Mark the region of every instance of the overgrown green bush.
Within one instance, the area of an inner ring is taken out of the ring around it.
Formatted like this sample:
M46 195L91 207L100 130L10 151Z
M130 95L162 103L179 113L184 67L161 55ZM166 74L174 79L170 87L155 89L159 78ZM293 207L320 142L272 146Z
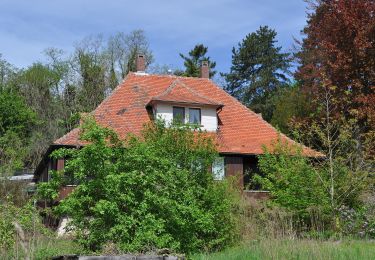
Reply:
M303 219L309 219L310 211L314 209L325 211L327 210L329 201L323 185L319 178L317 171L313 166L307 157L303 156L300 146L292 146L279 140L274 145L272 153L265 148L264 154L259 156L259 167L262 174L255 176L255 180L260 183L263 189L270 191L271 197L270 202L283 207L294 212Z
M42 223L38 212L34 206L30 203L28 203L23 206L15 206L11 200L6 201L2 200L0 202L0 259L9 258L19 259L32 254L35 252L34 244L36 237L52 236L52 234Z
M80 244L92 250L99 250L105 243L114 242L122 251L133 252L149 251L159 248L169 248L175 251L186 253L217 250L231 245L237 237L236 220L232 210L236 205L236 197L227 181L215 182L209 170L212 162L217 155L213 141L203 132L184 126L176 126L166 127L162 121L146 127L141 138L131 137L123 143L112 130L101 127L91 120L87 120L82 130L81 139L90 143L80 149L60 150L54 153L55 158L68 157L64 171L73 174L79 184L71 195L62 201L55 209L58 214L72 217L72 227ZM42 194L51 194L49 184L43 184L38 191ZM52 182L52 188L56 188L56 183Z

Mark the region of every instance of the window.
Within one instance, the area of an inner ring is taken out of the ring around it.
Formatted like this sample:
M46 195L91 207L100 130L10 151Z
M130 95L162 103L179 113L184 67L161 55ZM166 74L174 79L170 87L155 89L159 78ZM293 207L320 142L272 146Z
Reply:
M190 124L194 124L201 125L201 109L197 108L190 108L189 111L189 122Z
M175 123L179 123L183 124L185 122L184 118L185 120L185 108L183 107L173 107L173 120Z
M225 168L224 157L217 157L214 161L212 165L212 172L214 180L223 180L225 175Z

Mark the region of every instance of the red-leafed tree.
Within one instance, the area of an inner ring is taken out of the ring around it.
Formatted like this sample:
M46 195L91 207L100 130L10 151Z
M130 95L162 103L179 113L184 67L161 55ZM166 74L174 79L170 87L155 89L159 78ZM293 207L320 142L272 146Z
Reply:
M367 190L373 190L374 180L372 173L375 165L375 40L375 0L312 0L308 2L311 11L308 15L307 24L303 31L305 37L301 43L301 50L297 55L300 65L294 75L301 85L301 89L311 102L310 107L313 109L307 118L301 118L293 121L294 127L298 129L306 143L324 152L328 159L322 163L329 177L328 188L331 200L332 209L336 211L342 203L350 205L348 198L363 188Z
M374 112L373 104L375 97L375 46L375 0L358 0L354 1L342 0L318 0L316 1L308 1L312 11L308 17L308 23L303 32L306 36L302 43L301 52L297 55L301 64L297 71L295 76L302 84L304 89L313 99L321 90L321 86L329 84L337 87L334 95L339 101L335 109L339 113L354 113L360 117L365 131L374 127Z

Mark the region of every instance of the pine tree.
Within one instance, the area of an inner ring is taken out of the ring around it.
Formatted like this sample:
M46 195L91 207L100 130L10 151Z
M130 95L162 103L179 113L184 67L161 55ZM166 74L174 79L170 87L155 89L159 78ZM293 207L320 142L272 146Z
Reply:
M237 98L256 112L261 113L266 120L270 120L272 116L273 105L271 97L278 88L285 86L288 82L287 73L289 72L290 64L289 53L281 53L281 47L275 46L277 32L267 26L261 26L257 31L249 34L238 44L238 48L233 47L232 52L232 65L228 74L222 74L226 81L225 90L229 93Z
M213 77L216 73L217 72L213 69L216 67L216 62L212 61L210 61L210 57L206 56L208 49L208 47L207 47L202 44L198 44L188 53L188 57L180 53L181 58L184 60L185 71L182 74L183 76L194 77L199 77L200 75L200 68L202 61L207 61L209 62L210 70L210 77ZM181 74L181 73L178 72L177 74Z

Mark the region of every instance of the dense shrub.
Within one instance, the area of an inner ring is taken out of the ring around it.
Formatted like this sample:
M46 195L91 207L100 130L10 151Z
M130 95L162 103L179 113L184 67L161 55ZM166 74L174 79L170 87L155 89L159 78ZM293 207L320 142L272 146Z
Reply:
M27 203L22 206L17 206L10 200L0 200L0 259L21 259L27 255L31 255L34 251L34 243L37 237L48 236L52 233L44 227L38 212L31 203Z
M333 236L374 237L375 231L375 223L373 215L373 204L361 201L360 196L367 184L366 173L359 172L356 174L352 171L342 162L345 158L335 158L331 165L328 159L313 160L302 155L301 147L290 145L279 140L274 145L271 153L266 148L263 155L259 155L259 165L261 174L256 176L255 180L265 189L270 191L271 195L270 205L275 205L288 210L298 224L293 226L301 226L295 230L300 236L312 238L319 238ZM330 170L335 175L330 177ZM360 177L362 182L358 181Z
M279 206L281 206L296 213L302 218L308 219L312 209L317 209L325 211L328 207L328 196L319 178L318 172L313 166L307 157L303 156L299 147L290 145L279 140L274 145L272 153L265 148L264 154L259 156L259 165L261 173L255 177L256 181L260 183L263 189L270 191L272 199L271 202Z
M122 251L147 251L159 248L169 248L175 251L187 253L208 250L217 250L232 244L236 237L236 221L232 211L236 204L235 197L229 188L228 182L215 182L209 170L211 164L216 155L214 142L205 133L182 126L165 127L162 121L146 127L141 138L131 137L125 142L120 141L113 131L99 126L91 120L87 120L82 130L81 139L90 143L81 149L60 150L55 153L54 157L68 157L64 172L73 174L79 184L72 194L58 205L55 210L61 215L69 215L72 219L72 226L80 243L92 250L98 250L105 244L111 242L116 243ZM50 194L56 196L56 193L51 193L49 184L44 184L39 187L41 194ZM63 173L55 173L55 180L59 180ZM56 182L51 182L52 188L56 188Z

